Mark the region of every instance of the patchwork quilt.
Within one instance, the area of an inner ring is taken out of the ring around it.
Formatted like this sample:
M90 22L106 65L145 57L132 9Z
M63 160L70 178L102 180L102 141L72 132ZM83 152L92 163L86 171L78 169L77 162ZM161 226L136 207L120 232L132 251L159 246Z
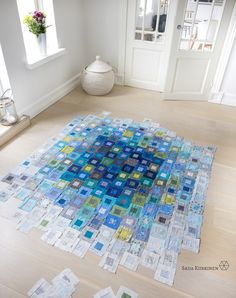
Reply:
M117 271L118 266L123 266L135 272L141 265L152 270L154 279L169 285L173 285L178 256L183 248L196 253L199 251L200 237L205 201L215 148L206 146L198 146L153 122L149 119L137 123L129 119L112 119L106 115L102 116L89 115L78 117L70 122L57 137L53 138L0 180L0 201L13 209L8 218L17 223L17 229L26 233L36 227L42 231L42 241L83 258L89 250L101 257L99 266L113 273Z

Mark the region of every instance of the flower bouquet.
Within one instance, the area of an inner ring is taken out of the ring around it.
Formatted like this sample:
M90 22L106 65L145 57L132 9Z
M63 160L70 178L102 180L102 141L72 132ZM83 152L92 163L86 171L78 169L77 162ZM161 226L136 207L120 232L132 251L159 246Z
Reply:
M40 34L44 34L46 33L46 29L51 26L47 26L46 23L46 14L40 11L35 11L24 17L23 23L28 27L29 31L39 37Z

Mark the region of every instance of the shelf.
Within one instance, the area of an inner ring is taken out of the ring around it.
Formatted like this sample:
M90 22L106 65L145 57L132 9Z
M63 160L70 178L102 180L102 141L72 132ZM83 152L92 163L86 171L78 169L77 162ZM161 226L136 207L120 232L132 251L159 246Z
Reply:
M15 124L10 126L4 126L0 124L0 146L1 146L6 143L30 125L30 117L28 116L24 115L22 116L21 116L19 121Z

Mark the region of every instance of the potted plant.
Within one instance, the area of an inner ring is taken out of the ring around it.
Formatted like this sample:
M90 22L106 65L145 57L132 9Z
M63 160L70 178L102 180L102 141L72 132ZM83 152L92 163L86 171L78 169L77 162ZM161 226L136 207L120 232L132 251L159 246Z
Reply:
M41 11L35 11L25 16L23 22L28 28L30 32L36 35L40 50L41 55L45 55L44 56L47 54L46 51L47 47L46 42L46 31L49 26L46 25L46 14Z

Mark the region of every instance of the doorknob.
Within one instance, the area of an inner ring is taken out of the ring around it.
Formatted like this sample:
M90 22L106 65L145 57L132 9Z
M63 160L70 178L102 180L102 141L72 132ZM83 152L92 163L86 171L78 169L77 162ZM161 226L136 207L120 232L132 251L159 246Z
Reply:
M184 28L180 25L177 25L177 29L180 30Z

